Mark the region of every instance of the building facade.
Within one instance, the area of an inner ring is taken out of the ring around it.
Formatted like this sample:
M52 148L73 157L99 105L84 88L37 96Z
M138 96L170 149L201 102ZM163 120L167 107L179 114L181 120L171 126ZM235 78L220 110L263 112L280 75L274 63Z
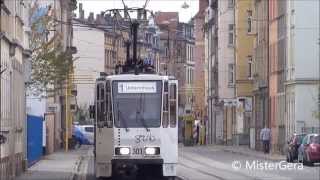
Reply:
M100 76L100 72L105 72L105 40L104 42L105 35L105 31L102 29L91 27L86 27L84 22L82 27L77 24L82 24L82 22L75 19L73 25L73 45L77 47L77 52L74 56L78 59L74 61L74 82L76 86L77 92L77 104L80 108L85 109L89 109L89 105L94 105L94 98L95 80Z
M30 31L28 18L29 2L19 0L13 1L9 0L1 1L0 32L1 71L0 69L1 75L0 86L1 90L0 97L0 134L1 138L0 149L0 179L14 179L14 177L20 174L26 167L26 112L25 83L24 69L25 63L30 57L29 42L29 31Z
M205 72L205 53L204 49L205 49L204 35L205 15L206 9L210 1L206 0L199 0L199 9L197 13L193 18L194 24L195 43L194 52L194 59L195 63L194 70L194 78L193 87L194 95L193 104L193 109L196 120L200 120L204 126L207 122L207 106L205 86L205 81L207 80L207 76Z
M255 132L253 128L250 128L250 123L252 123L252 99L253 71L253 54L254 30L252 22L253 22L253 6L254 0L249 0L245 1L235 1L235 27L234 25L235 33L235 85L237 102L236 113L236 118L234 130L233 135L235 144L249 144L249 138L251 135L252 139L255 135Z
M270 122L269 126L272 132L272 137L271 146L273 152L278 152L282 151L282 148L285 143L285 123L284 119L285 111L285 84L285 69L287 42L287 33L286 31L287 25L286 21L287 17L287 1L269 1L269 64L269 94L270 106Z
M319 23L319 1L311 1L307 3L296 1L286 1L286 4L284 4L286 11L285 21L288 28L280 29L280 31L286 35L285 41L287 45L284 52L286 57L285 66L285 72L286 76L285 83L285 93L286 97L285 104L285 134L286 140L294 133L319 133L320 121L316 114L319 112L319 89L320 83L319 60L319 34L320 30Z
M268 1L255 1L253 11L253 18L251 21L253 25L254 38L253 53L253 66L254 64L253 73L253 113L252 120L253 120L250 124L250 129L254 129L255 136L251 137L250 142L254 142L254 144L251 143L251 147L257 150L262 150L262 146L260 138L260 132L263 127L269 124L269 95L268 96L269 87L268 89L269 83L268 84L269 76L269 38L269 29L268 20L269 16Z
M179 23L178 27L177 38L177 50L176 55L178 66L176 70L178 71L176 78L179 79L179 112L180 118L191 114L192 110L193 96L193 88L192 84L194 83L194 68L195 64L194 59L194 30L193 22L191 21L188 23Z

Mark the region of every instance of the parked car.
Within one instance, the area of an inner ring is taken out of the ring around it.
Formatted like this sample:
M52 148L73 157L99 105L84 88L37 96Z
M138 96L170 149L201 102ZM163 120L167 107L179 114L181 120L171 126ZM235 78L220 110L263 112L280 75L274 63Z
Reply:
M75 125L74 128L73 132L73 136L76 138L77 142L81 145L93 145L94 141L94 126L92 125Z
M304 137L300 146L298 150L298 161L303 163L307 165L313 165L313 163L317 163L320 162L320 135L318 134L309 134Z
M293 134L289 140L288 139L288 144L287 148L286 157L287 162L293 162L293 161L298 159L298 149L302 142L303 137L304 138L306 134Z

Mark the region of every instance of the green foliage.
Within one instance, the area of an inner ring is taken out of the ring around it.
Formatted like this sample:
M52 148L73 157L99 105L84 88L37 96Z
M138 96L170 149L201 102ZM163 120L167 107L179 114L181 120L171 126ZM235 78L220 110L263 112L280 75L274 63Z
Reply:
M32 51L31 62L32 71L31 76L31 82L28 83L29 87L33 89L35 94L41 94L44 92L60 90L52 85L61 84L67 79L69 73L71 70L73 61L71 52L64 50L62 46L62 36L57 31L49 32L54 29L57 24L54 20L54 16L52 15L46 15L35 18L37 19L31 22L30 47ZM30 13L30 17L36 14L39 7L36 2L31 9Z
M77 9L77 0L70 0L70 4L69 4L71 11L73 11Z

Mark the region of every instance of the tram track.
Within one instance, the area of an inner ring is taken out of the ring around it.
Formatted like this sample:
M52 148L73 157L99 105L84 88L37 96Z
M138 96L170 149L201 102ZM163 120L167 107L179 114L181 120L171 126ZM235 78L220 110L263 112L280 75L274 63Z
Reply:
M182 166L186 168L191 169L198 172L214 178L218 180L227 180L224 178L211 173L204 171L200 169L189 166L185 164L179 164ZM181 177L184 178L180 180L193 180L186 177Z

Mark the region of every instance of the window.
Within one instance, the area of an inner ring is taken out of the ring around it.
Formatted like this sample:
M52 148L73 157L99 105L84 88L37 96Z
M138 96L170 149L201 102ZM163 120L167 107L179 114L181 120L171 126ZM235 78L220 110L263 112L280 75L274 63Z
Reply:
M228 28L229 32L228 43L229 45L233 45L234 43L234 24L229 24Z
M247 31L248 33L252 32L252 10L247 10L248 18L248 27Z
M119 128L131 128L154 127L160 127L161 107L162 103L161 101L162 85L162 81L112 81L113 109L115 122L115 126Z
M100 83L97 86L97 96L96 94L97 98L96 103L97 111L97 115L96 115L98 123L98 127L101 128L105 125L103 124L105 120L105 109L106 111L105 106L106 108L105 103L106 103L104 94L105 88L104 84Z
M193 61L194 55L194 49L195 48L191 47L191 61Z
M89 126L91 127L86 127L84 128L86 132L94 132L94 127L92 126L93 127Z
M167 128L169 124L169 110L168 106L169 107L168 103L169 99L168 90L168 82L165 82L164 85L163 101L163 111L162 122L162 126L165 128Z
M233 8L234 6L234 0L228 0L228 8Z
M228 83L230 84L234 84L234 64L229 64L228 67Z
M169 108L170 114L170 127L175 127L177 123L177 107L176 103L177 97L177 88L176 84L170 84L169 92L170 100L169 98L170 104L170 110Z
M166 46L165 51L165 56L168 57L168 48Z
M111 88L110 81L107 81L106 84L106 96L107 94L106 101L106 112L107 112L106 114L107 124L106 124L108 128L112 128L113 126L113 115L112 111L111 96Z
M187 60L190 61L189 51L189 47L188 44L186 49L187 51L186 55L187 53Z
M190 68L186 67L186 83L189 84L189 69Z
M253 68L252 63L253 63L252 60L252 56L248 56L248 78L251 79L252 77L252 66Z
M194 73L192 67L190 70L190 84L192 84L194 79L193 76Z

